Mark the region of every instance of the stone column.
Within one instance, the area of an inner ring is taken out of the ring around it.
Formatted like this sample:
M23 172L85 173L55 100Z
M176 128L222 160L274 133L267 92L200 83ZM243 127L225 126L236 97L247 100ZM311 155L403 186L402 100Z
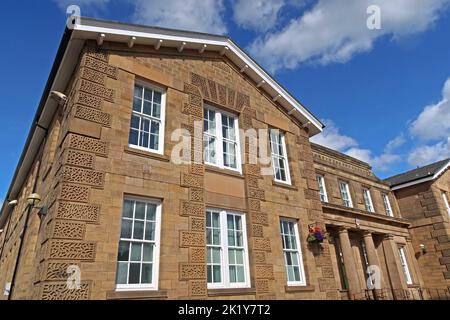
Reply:
M340 244L343 256L346 274L348 282L350 296L361 293L361 287L357 276L355 258L354 260L353 251L351 245L347 229L341 228L338 232Z
M363 234L363 240L365 245L368 261L370 266L377 266L378 268L380 279L380 288L374 288L376 289L380 289L384 288L384 281L379 258L374 243L372 235L372 233L365 231Z
M396 245L393 235L387 234L383 240L383 246L388 273L388 274L392 289L396 298L401 299L403 295L402 296L401 290L407 288L402 269L399 256L397 243Z

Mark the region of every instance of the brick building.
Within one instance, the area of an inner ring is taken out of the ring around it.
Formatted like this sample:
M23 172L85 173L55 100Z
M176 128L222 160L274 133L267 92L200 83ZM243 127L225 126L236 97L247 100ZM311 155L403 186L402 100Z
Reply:
M420 268L423 270L422 274L424 286L428 288L439 288L440 295L450 288L450 207L449 203L450 195L450 158L401 174L386 179L394 193L403 216L412 222L410 232L414 247L418 248L422 246L426 254L420 254L420 249L416 257Z
M387 183L376 178L367 164L336 152L310 143L309 138L322 131L322 124L232 41L227 37L82 18L75 28L66 30L0 216L0 286L5 292L2 299L178 299L182 298L237 299L359 299L371 294L391 298L402 298L415 288L423 285L409 230L411 222L401 218L398 205ZM367 290L365 269L372 264L380 266L382 287L377 291ZM330 239L320 244L307 244L309 229L315 226L330 231ZM267 140L261 139L260 132L266 132Z

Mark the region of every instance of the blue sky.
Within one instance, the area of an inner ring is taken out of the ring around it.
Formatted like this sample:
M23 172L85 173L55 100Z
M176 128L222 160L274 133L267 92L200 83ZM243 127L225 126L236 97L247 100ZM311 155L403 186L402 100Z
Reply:
M260 1L234 0L229 1L213 0L83 0L13 1L7 0L0 3L1 13L0 26L3 42L0 58L2 74L0 81L0 124L2 128L0 142L4 154L0 166L0 199L6 194L52 64L65 25L66 7L70 4L80 4L82 15L108 19L215 33L228 34L260 63L273 73L278 80L319 118L327 124L324 133L314 138L315 141L369 162L381 178L450 156L450 79L450 0L346 0L344 8L342 0L282 0ZM380 8L381 30L369 30L366 25L368 6L373 4Z

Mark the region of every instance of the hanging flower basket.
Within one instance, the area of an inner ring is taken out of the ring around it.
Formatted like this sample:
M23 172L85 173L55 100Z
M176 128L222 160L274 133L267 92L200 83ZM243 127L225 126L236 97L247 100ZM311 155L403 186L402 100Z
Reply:
M325 240L323 239L328 239L328 233L324 232L320 226L310 226L309 229L309 234L307 237L307 242L310 243L321 243Z

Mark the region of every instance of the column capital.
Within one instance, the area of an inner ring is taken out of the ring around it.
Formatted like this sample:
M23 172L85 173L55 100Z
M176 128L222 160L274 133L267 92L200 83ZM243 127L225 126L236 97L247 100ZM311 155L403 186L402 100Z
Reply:
M337 229L338 234L343 233L348 233L348 228L343 226L339 226L335 229Z
M385 234L384 237L385 240L393 240L394 239L394 235L392 234Z
M372 232L368 230L362 230L362 233L363 237L372 237Z

